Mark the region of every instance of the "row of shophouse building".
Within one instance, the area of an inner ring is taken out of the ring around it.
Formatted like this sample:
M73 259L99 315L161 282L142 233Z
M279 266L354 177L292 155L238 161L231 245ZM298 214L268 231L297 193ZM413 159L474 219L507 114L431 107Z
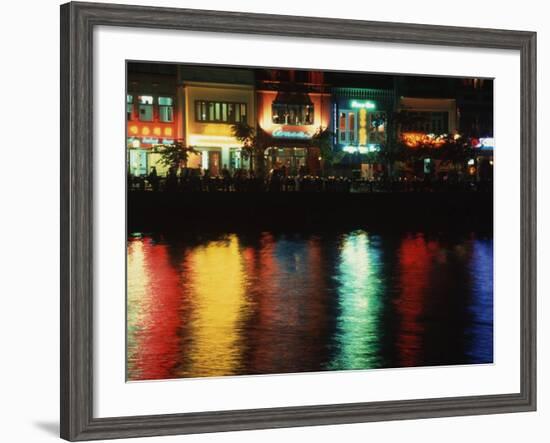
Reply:
M478 154L468 162L478 171L492 165L493 148L492 119L492 82L481 79L432 79L425 81L416 77L397 77L364 74L360 75L314 71L263 69L245 69L165 64L128 63L126 105L127 111L127 156L129 173L134 176L144 176L155 166L160 176L167 172L160 162L159 145L171 144L176 140L194 148L186 167L202 171L208 170L211 176L220 175L225 168L232 173L239 169L248 169L250 160L242 151L242 142L233 136L232 126L243 121L267 137L265 156L267 169L284 167L286 173L294 175L301 171L317 176L323 169L323 160L320 148L313 143L315 133L321 128L329 130L335 160L331 168L341 175L358 174L367 179L384 171L385 165L373 163L367 154L383 149L392 140L405 139L412 149L422 138L465 133L477 136ZM413 116L408 123L394 124L392 117L398 113ZM427 159L425 172L439 165Z

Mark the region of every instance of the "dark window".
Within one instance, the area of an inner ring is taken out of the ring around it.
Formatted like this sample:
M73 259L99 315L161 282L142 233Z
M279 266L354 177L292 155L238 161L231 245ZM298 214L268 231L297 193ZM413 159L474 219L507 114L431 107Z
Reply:
M402 124L402 132L417 132L432 133L438 135L448 133L449 127L448 120L449 116L448 112L428 112L423 111L419 112L407 112L403 123Z

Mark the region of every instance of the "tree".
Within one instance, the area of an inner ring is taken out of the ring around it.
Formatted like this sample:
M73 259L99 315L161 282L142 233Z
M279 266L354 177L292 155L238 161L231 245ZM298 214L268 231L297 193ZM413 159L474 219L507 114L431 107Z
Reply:
M372 155L372 162L384 164L387 172L387 177L391 178L394 172L394 167L396 162L405 162L414 160L412 154L411 150L407 148L402 138L398 136L403 127L409 127L423 123L417 115L402 111L397 112L389 113L386 121L387 133L387 139L385 143L381 144L379 151Z
M439 158L444 162L452 165L454 171L457 172L463 168L468 160L476 156L476 150L472 145L472 137L464 135L456 135L452 136L447 136L444 141L439 150Z
M266 145L266 134L260 129L257 130L245 122L239 122L234 124L231 128L233 136L242 143L241 152L244 157L250 160L249 165L250 173L255 169L258 174L263 174L264 157L264 153Z
M475 151L472 145L472 141L471 137L463 135L448 135L443 140L443 142L440 147L440 158L445 161L449 161L453 163L464 163L469 158L475 155Z
M196 151L193 147L185 145L184 140L176 140L170 144L157 145L157 149L161 157L157 162L169 168L173 168L176 174L180 167L186 167L190 153L196 153Z
M440 160L445 163L452 165L455 170L458 165L464 166L466 160L476 155L475 151L472 147L472 137L466 135L450 134L426 134L421 128L426 128L429 122L426 117L416 113L412 113L405 111L398 111L391 116L395 126L394 136L389 144L394 146L393 153L391 148L385 154L389 161L396 161L400 160L410 162L415 162L422 161L427 158L436 159ZM419 130L407 131L408 128L419 128Z
M315 134L312 136L310 144L314 147L318 147L320 151L320 156L323 162L323 170L328 167L329 168L332 166L334 158L334 153L332 147L333 132L329 131L328 128L319 127Z

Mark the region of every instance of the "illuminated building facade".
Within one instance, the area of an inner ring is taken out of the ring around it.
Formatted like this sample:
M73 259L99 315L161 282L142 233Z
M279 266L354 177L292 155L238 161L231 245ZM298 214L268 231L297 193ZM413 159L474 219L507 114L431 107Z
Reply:
M126 107L127 115L127 158L129 175L144 177L155 166L159 175L165 176L168 170L160 161L162 146L178 142L194 149L187 161L187 168L208 172L212 176L220 176L225 168L232 173L239 169L249 170L251 159L241 151L243 143L233 135L233 124L246 123L259 136L261 148L254 155L264 155L264 165L252 161L254 170L260 173L278 169L288 175L306 174L319 175L327 173L372 179L386 174L398 177L411 173L417 176L444 171L444 166L437 158L422 159L422 164L415 164L411 161L385 163L387 157L374 155L401 141L409 149L441 146L447 136L468 136L479 154L468 160L467 173L476 178L492 177L493 147L492 81L480 79L435 78L428 81L421 77L279 69L247 69L223 67L142 63L128 63ZM331 135L320 141L316 135L325 130ZM325 155L332 156L330 167L325 167Z
M398 104L399 121L397 125L397 136L408 148L413 149L427 146L436 149L443 144L446 137L458 134L458 117L456 99L452 98L400 97ZM446 171L446 166L439 159L425 158L421 164L409 165L413 167L411 173L428 175ZM400 164L400 170L407 170L406 165Z
M160 162L159 146L180 142L187 146L193 147L196 152L189 155L187 168L207 170L213 176L219 176L225 166L231 171L248 167L247 161L241 157L241 142L232 135L231 126L236 123L245 122L255 128L255 99L254 74L252 70L227 69L164 64L130 63L128 69L126 104L127 114L127 150L128 172L133 176L146 176L153 166L161 176L167 175L167 167Z
M457 91L457 102L459 117L459 130L461 134L468 134L474 136L474 148L478 149L477 154L473 159L473 165L468 165L469 172L475 174L477 178L483 180L492 179L493 175L494 133L493 132L493 104L494 100L493 83L492 79L474 78L461 79Z
M463 165L464 172L472 179L490 180L492 176L494 139L493 138L493 83L492 79L441 77L443 78L431 77L427 82L425 77L405 76L394 77L396 93L400 98L397 107L399 120L396 124L397 136L408 148L429 147L436 148L443 144L445 136L462 137L471 141L473 148L479 149L476 154ZM415 165L413 173L431 173L445 175L448 171L449 163L431 159L424 159L424 164Z
M314 137L318 131L329 129L330 121L331 97L324 84L324 76L322 72L316 71L281 70L266 70L257 71L257 114L258 128L263 132L266 143L265 155L267 170L279 168L284 168L286 172L291 175L302 173L313 175L319 175L322 167L322 160L320 147L315 144Z
M346 165L350 166L355 170L360 170L362 178L371 178L381 166L374 163L370 160L368 154L383 150L391 136L390 131L390 122L395 102L395 95L392 89L382 89L338 87L332 89L333 101L332 105L333 135L333 143L337 151L344 153L341 157Z
M161 157L156 150L156 146L163 144L172 144L174 140L182 138L182 129L179 123L182 109L178 107L176 84L176 70L174 65L161 64L153 66L137 64L133 64L128 71L126 101L127 123L127 152L128 172L134 176L142 176L147 174L151 167L155 166L160 174L165 174L163 166L157 162Z
M199 154L190 157L188 167L205 169L213 176L221 175L222 168L226 168L232 172L238 169L247 168L249 159L245 158L241 155L242 142L234 137L232 131L232 126L237 123L243 122L255 129L255 90L254 83L255 79L253 71L230 68L219 68L178 66L179 87L182 91L184 115L184 124L185 138L187 145L192 146Z
M456 133L458 129L457 108L456 100L449 98L430 98L408 97L400 97L398 105L398 111L403 117L399 125L399 130L401 135L409 133L430 134L438 136Z

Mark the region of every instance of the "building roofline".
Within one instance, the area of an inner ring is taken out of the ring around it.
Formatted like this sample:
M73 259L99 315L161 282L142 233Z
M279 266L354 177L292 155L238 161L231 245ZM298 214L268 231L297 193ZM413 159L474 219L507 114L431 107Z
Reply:
M228 83L208 82L192 81L188 81L184 80L184 81L179 82L179 85L186 87L188 86L195 87L211 88L214 89L216 88L221 89L229 89L248 90L253 91L255 90L254 85L250 84L236 83Z

